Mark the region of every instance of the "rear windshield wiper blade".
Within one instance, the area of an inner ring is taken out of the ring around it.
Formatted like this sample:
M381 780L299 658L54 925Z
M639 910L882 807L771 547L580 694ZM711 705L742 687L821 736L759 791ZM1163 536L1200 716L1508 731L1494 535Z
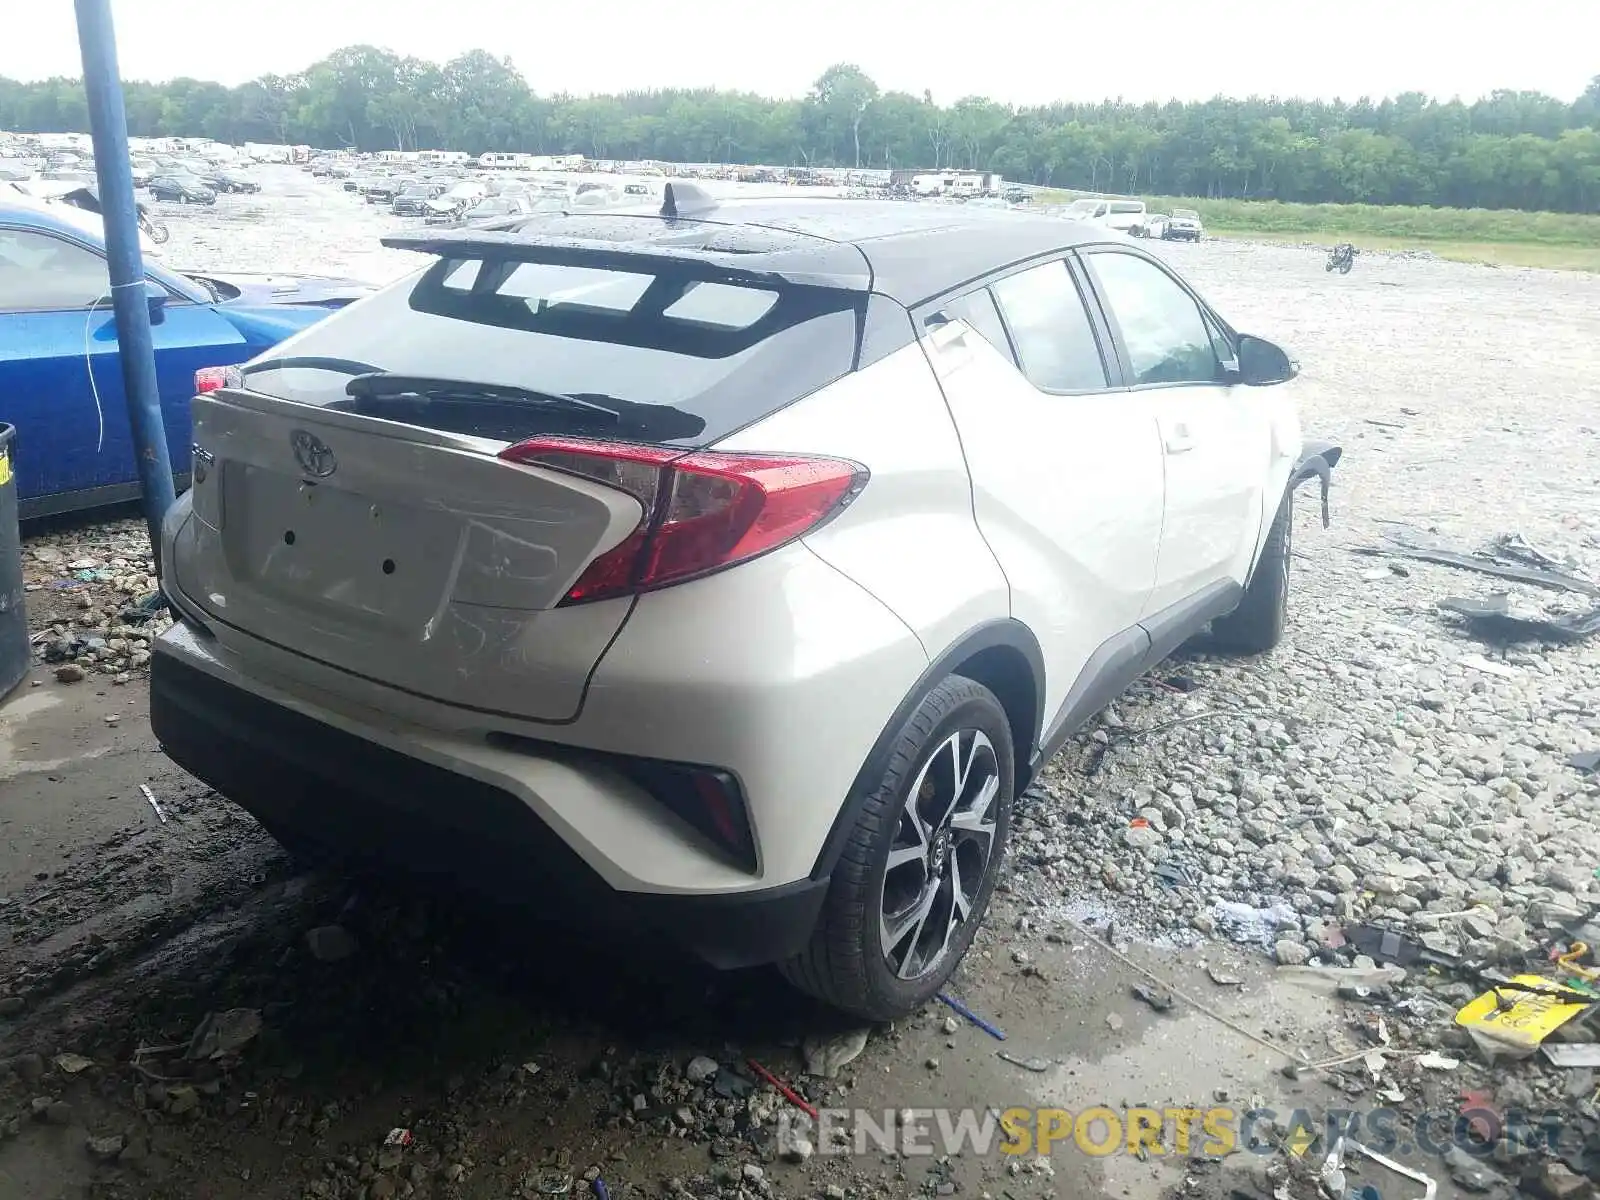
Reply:
M460 400L549 405L599 415L613 422L620 421L622 415L617 409L569 394L514 386L380 372L356 375L345 386L346 395L360 398L380 398L414 396L427 400Z

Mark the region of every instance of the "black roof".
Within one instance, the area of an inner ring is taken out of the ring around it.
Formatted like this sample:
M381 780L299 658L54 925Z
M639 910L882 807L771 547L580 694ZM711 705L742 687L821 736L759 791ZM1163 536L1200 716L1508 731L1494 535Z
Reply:
M876 291L911 306L1001 268L1084 244L1121 239L1103 226L1056 217L965 205L807 197L726 199L671 216L636 208L536 215L481 228L422 232L383 238L385 245L445 255L500 255L533 260L622 267L647 262L695 267L743 277Z

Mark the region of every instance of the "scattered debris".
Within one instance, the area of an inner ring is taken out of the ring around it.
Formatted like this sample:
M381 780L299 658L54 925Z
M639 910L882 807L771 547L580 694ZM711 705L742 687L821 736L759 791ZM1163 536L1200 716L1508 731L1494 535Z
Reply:
M1144 984L1135 984L1132 988L1132 994L1157 1012L1167 1012L1173 1007L1174 1001L1172 993L1164 988L1148 986Z
M998 1040L1006 1040L1006 1034L996 1026L979 1016L962 1003L946 993L938 993L938 999L943 1003L975 1025Z
M685 1069L685 1076L691 1083L702 1084L716 1076L720 1069L717 1061L705 1056L697 1056L690 1060Z
M818 1113L815 1107L803 1098L788 1085L752 1058L746 1060L750 1069L766 1082L775 1088L794 1106L804 1112L814 1120L818 1119Z
M162 824L167 824L167 816L155 796L151 788L146 784L139 784L140 790L146 800L155 813Z
M1003 1061L1035 1073L1041 1073L1049 1070L1052 1064L1048 1059L1032 1056L1024 1058L1020 1058L1005 1051L997 1051L997 1057Z
M1385 538L1390 544L1388 548L1363 548L1360 553L1380 555L1389 554L1459 568L1527 584L1576 592L1600 599L1600 586L1577 575L1548 566L1529 566L1525 560L1506 562L1507 558L1516 559L1516 553L1506 550L1512 543L1501 537L1489 552L1474 554L1453 550L1440 544L1426 545L1419 531L1392 531L1385 531Z
M1518 678L1518 671L1502 662L1495 662L1478 655L1464 655L1459 660L1460 665L1503 679L1512 680Z
M1457 1012L1454 1023L1464 1028L1489 1059L1530 1057L1545 1039L1563 1025L1588 1010L1590 1001L1580 993L1564 988L1536 975L1519 975L1493 985L1490 990L1470 1002Z
M1205 967L1206 973L1214 985L1221 987L1242 987L1244 982L1242 977L1221 970L1211 963L1207 963Z
M1466 1191L1476 1193L1487 1192L1505 1186L1506 1180L1481 1159L1468 1151L1460 1145L1451 1145L1442 1156L1444 1164L1452 1180Z
M87 1070L95 1065L93 1060L82 1055L69 1052L64 1052L55 1056L53 1062L57 1069L68 1075L77 1075Z
M1403 1200L1434 1200L1438 1190L1436 1181L1424 1173L1410 1168L1347 1137L1340 1137L1334 1143L1321 1167L1320 1180L1326 1195L1342 1198L1347 1195L1346 1156L1353 1155L1366 1158L1396 1174L1421 1184L1424 1190L1420 1197L1407 1197Z
M101 1136L89 1136L84 1143L89 1156L99 1162L109 1162L117 1159L127 1145L124 1135Z
M236 1008L208 1015L195 1030L185 1056L188 1060L219 1059L236 1054L262 1031L263 1025L260 1011L252 1008Z
M1493 644L1506 644L1534 640L1560 644L1583 640L1600 632L1600 604L1582 612L1551 615L1529 605L1515 603L1509 594L1497 593L1481 600L1453 597L1441 601L1439 607L1462 618L1473 633Z
M1547 1042L1540 1047L1544 1056L1553 1066L1572 1068L1600 1068L1600 1043L1589 1042L1581 1043Z
M807 1036L802 1045L806 1074L829 1079L835 1078L843 1067L854 1060L865 1050L870 1034L870 1029L863 1027L828 1036Z

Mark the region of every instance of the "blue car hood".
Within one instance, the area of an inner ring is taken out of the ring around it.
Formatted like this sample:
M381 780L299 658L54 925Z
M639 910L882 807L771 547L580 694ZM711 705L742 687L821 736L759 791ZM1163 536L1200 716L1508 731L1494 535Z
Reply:
M213 310L232 324L252 347L263 348L273 345L325 318L333 311L332 307L309 303L299 304L245 304L242 297L234 301L212 305Z
M283 306L314 305L334 309L376 291L371 285L347 279L287 273L208 272L182 272L190 279L213 281L226 299L220 302L219 311L235 306Z

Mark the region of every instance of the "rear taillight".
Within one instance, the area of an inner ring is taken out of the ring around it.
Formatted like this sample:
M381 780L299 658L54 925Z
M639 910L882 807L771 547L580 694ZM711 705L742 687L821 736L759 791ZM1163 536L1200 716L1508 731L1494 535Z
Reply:
M242 385L242 375L236 366L214 366L197 369L194 376L195 394L202 394L226 387L238 387Z
M792 541L829 519L864 488L869 473L859 463L833 458L710 451L686 452L673 448L571 438L539 437L511 446L499 454L503 460L566 471L629 492L645 511L639 526L620 543L592 561L561 602L571 604L650 590L695 578L746 561Z

